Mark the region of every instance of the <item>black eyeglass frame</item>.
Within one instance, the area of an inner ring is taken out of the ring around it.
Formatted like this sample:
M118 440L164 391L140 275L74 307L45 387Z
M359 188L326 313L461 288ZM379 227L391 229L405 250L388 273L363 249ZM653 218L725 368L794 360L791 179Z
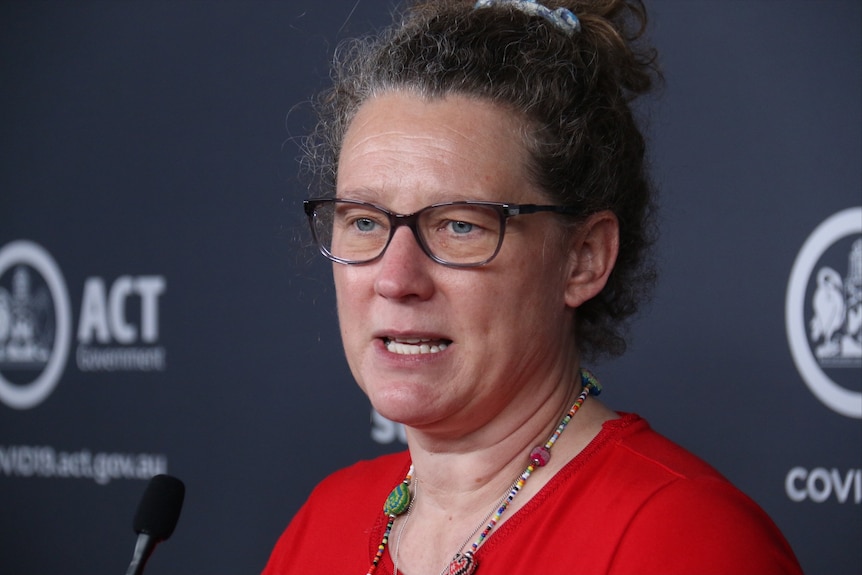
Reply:
M359 200L335 198L303 200L303 207L308 219L314 240L323 256L334 262L347 265L358 265L370 263L382 257L399 227L406 226L412 231L413 235L423 252L434 261L444 266L456 268L474 268L488 264L498 255L505 237L506 223L509 217L545 212L567 215L580 215L580 210L570 206L510 203L482 201L459 201L438 203L427 206L411 214L397 214L375 204ZM483 206L493 208L500 217L499 239L493 253L487 258L479 262L466 264L451 262L438 257L430 250L418 228L417 223L420 216L425 211L436 208L459 205L468 206ZM367 260L350 260L334 256L320 240L314 222L317 207L324 204L349 204L372 208L386 215L390 224L389 235L379 254Z

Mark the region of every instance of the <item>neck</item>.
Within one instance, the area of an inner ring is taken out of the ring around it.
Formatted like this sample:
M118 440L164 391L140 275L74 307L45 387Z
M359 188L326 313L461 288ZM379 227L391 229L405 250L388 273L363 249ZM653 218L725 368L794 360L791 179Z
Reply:
M389 499L406 506L403 489L412 482L414 496L405 515L397 518L397 507L389 507L390 520L378 552L369 571L373 573L383 552L396 519L399 527L393 558L396 574L399 563L411 572L434 572L444 560L452 562L447 569L472 574L476 567L474 554L493 529L515 513L599 433L602 423L615 415L595 401L584 403L588 394L579 377L570 386L561 386L544 401L536 402L533 410L520 409L532 416L511 420L521 425L494 426L497 431L467 434L472 437L457 441L445 441L423 430L407 428L414 466L402 486L394 490ZM583 381L598 393L598 382L585 373ZM406 528L412 512L414 519L409 533ZM506 414L496 414L494 421L504 420ZM527 483L535 470L536 478ZM579 425L573 425L575 414ZM500 438L501 430L509 432ZM472 533L465 541L464 533Z
M423 505L430 505L444 512L455 509L460 516L475 508L477 512L485 511L525 468L531 449L547 440L582 389L579 378L571 378L568 383L557 385L544 395L532 394L529 401L512 401L507 413L501 413L488 425L459 437L444 436L425 429L407 428L408 443L417 478L422 482ZM559 446L554 448L554 469L558 470L570 459L568 446L586 444L592 437L589 425L583 425L591 419L584 416L591 410L587 402L578 417L569 428ZM579 441L585 434L589 436L585 441ZM543 471L540 475L554 475ZM535 481L540 486L546 481Z

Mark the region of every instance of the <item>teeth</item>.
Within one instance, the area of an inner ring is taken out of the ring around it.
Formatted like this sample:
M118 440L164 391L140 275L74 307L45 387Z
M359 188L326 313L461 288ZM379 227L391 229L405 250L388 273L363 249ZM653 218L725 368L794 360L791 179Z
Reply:
M438 353L444 350L448 347L448 343L442 342L435 344L429 343L433 340L422 338L400 338L398 339L388 339L385 344L388 351L392 353L403 355Z

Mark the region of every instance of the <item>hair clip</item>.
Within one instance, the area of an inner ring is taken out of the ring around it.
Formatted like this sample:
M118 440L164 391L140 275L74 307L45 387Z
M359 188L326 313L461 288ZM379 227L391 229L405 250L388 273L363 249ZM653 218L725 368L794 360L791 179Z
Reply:
M566 8L559 8L552 10L534 0L478 0L474 6L474 9L490 7L496 5L508 5L528 15L543 17L568 35L572 35L581 30L581 25L579 20L575 14Z

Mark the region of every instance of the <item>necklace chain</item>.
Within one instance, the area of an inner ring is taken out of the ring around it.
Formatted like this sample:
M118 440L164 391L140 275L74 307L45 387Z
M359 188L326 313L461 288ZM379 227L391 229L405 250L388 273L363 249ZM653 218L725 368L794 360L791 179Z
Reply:
M392 554L393 568L393 575L398 575L398 569L397 565L399 548L400 548L401 539L409 521L411 514L413 508L419 492L418 478L415 482L413 496L412 496L405 515L404 520L396 540L394 548L394 553Z
M563 417L555 430L544 444L534 447L529 456L530 461L523 473L517 478L511 487L459 548L449 565L443 569L441 575L473 575L478 566L475 556L476 551L482 546L509 506L536 468L545 466L550 459L551 449L574 416L583 404L589 394L598 395L602 388L596 377L583 367L580 371L580 377L583 388L571 408ZM380 545L366 575L373 575L387 547L394 523L397 517L406 512L405 518L397 537L393 554L393 575L397 575L397 561L398 549L418 493L418 480L414 486L414 492L411 496L409 488L413 481L414 469L412 463L405 478L390 494L384 506L384 513L389 517ZM478 532L479 535L468 550L462 553L463 549Z

